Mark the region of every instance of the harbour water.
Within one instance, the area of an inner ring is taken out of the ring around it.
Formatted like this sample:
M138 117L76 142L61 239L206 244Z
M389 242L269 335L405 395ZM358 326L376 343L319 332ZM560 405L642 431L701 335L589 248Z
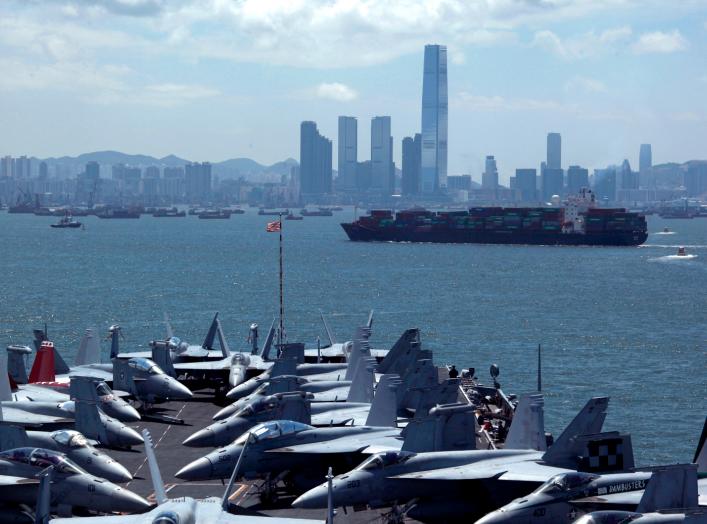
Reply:
M389 347L406 327L420 327L424 346L434 350L437 364L453 363L460 367L475 366L479 378L487 378L489 364L498 363L505 391L520 393L536 389L536 346L543 345L543 387L546 397L546 426L556 435L590 396L612 396L606 428L631 431L637 464L691 461L707 409L707 219L671 220L649 217L650 239L641 248L607 248L355 243L347 240L338 222L354 217L351 209L330 217L311 217L301 221L284 221L286 320L288 338L315 344L317 336L326 337L318 313L324 311L338 340L346 340L374 308L373 347ZM200 344L214 312L218 311L232 349L245 349L249 323L259 322L263 334L278 311L278 235L264 232L267 218L251 210L228 220L204 221L192 217L172 219L106 220L84 217L85 230L55 230L48 227L56 218L0 213L0 239L2 306L0 310L0 345L31 342L31 330L47 323L50 337L70 360L86 327L93 326L102 336L113 322L122 325L126 349L145 349L149 340L165 336L161 315L168 311L177 336ZM698 257L691 260L671 259L681 244ZM657 234L666 226L675 234Z

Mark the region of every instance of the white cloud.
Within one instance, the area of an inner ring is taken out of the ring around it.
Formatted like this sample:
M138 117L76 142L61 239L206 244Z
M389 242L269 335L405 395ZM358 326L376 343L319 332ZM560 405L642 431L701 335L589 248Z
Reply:
M457 106L478 111L535 111L556 110L562 107L558 102L550 100L523 98L507 98L496 95L490 96L478 95L465 91L461 91L453 100L453 104Z
M632 46L632 50L637 54L656 53L672 53L685 50L688 46L688 42L677 29L670 32L657 31L643 34Z
M593 78L581 76L573 76L565 85L565 90L569 92L580 90L591 93L602 93L607 91L607 86L599 80Z
M587 58L600 55L624 47L632 35L632 30L628 25L605 30L599 33L592 31L562 40L555 32L547 30L536 31L530 45L545 49L566 60L573 60Z
M340 102L347 102L357 99L358 94L355 90L344 84L335 82L333 83L322 83L317 86L314 91L315 95L320 98L332 100Z

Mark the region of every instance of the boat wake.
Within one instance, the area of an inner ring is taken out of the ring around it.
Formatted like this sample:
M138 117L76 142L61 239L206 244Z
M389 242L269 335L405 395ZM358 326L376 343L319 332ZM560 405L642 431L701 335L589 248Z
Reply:
M674 235L675 233L674 231L670 231L666 232L662 231L661 232L657 232L653 234L656 235Z
M665 262L686 261L693 260L699 257L695 254L689 254L687 255L670 255L659 257L650 258L649 261L656 262Z

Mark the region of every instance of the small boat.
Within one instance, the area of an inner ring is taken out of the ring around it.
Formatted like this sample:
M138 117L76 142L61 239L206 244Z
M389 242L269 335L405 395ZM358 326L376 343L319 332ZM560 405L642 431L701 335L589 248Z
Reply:
M664 227L663 232L664 233L669 233L670 231L671 230L667 227Z
M73 219L72 215L67 213L65 216L60 219L58 223L52 224L51 223L50 227L55 228L78 228L82 226L81 222L79 222Z
M231 212L227 210L205 210L198 214L198 219L230 219Z
M333 212L329 208L321 207L317 210L313 211L304 208L299 212L303 216L333 216Z
M677 255L676 256L680 257L684 257L688 256L684 247L683 246L679 246L681 247L678 247Z
M186 212L182 210L183 211L179 211L176 207L172 207L174 208L168 209L163 208L154 210L152 214L153 217L170 217L174 218L177 217L186 217Z
M290 213L289 209L285 209L284 211L280 210L276 210L264 208L261 207L258 212L258 215L265 216L272 216L287 215Z
M302 216L295 215L291 213L289 213L285 218L285 220L303 220L304 217Z

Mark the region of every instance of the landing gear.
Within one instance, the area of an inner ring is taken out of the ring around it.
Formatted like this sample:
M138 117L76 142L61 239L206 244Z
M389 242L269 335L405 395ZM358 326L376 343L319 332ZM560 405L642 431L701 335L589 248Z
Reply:
M265 505L272 505L278 502L280 493L279 494L278 486L286 477L289 473L288 471L284 471L272 479L269 474L259 488L259 493L258 493L260 502Z
M417 503L417 499L414 499L403 506L396 504L392 506L389 512L381 514L381 519L383 523L388 524L401 524L405 521L405 517L408 511L410 511Z

